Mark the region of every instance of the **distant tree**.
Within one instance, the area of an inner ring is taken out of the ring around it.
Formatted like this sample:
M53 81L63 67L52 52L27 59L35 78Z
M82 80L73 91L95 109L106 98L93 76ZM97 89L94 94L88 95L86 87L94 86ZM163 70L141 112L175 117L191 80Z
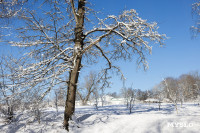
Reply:
M60 87L55 90L54 92L55 96L54 103L56 107L57 113L58 111L58 106L64 106L65 104L66 91L65 90L61 85Z
M181 75L179 78L178 82L179 90L181 105L182 107L183 102L184 102L190 99L191 98L190 91L190 86L189 88L190 84L189 86L187 79L187 75Z
M114 93L108 93L107 95L111 96L115 98L118 98L118 96L116 92L112 92Z
M178 106L177 106L179 98L179 92L177 80L173 78L169 77L163 80L163 84L165 85L165 88L164 88L167 94L167 98L174 104L177 114L178 114Z
M100 82L97 76L99 76L95 73L93 72L89 72L91 73L84 78L85 79L83 85L79 85L77 90L77 94L80 100L82 101L82 105L86 105L88 101L89 100L91 95L95 93L96 94L98 93L96 92L99 88L99 84Z
M128 94L128 90L124 85L121 90L121 93L125 101L125 103L128 109L129 105L128 107L129 103L129 101L128 97L129 99Z
M164 87L162 83L159 84L153 87L152 91L153 95L153 97L159 100L158 102L158 106L159 110L161 109L161 105L163 98L164 100L165 95L164 91Z
M55 88L55 92L54 92L56 97L58 97L54 99L56 100L57 98L57 105L60 106L64 106L65 105L65 101L66 95L65 86L62 85L60 86L56 89Z
M98 103L99 103L98 99L100 98L100 94L98 89L97 89L93 92L93 96L95 100L95 104L94 105L97 110L98 110ZM103 101L101 101L102 103L102 107L103 105Z
M179 100L181 103L181 108L183 104L184 103L186 98L184 97L186 97L185 94L185 89L184 85L180 82L178 82L178 86L179 96Z
M55 102L53 103L55 103L57 114L58 112L58 91L55 91Z
M194 84L199 80L192 75L190 74L183 74L185 75L181 75L179 79L179 83L184 90L184 96L186 100L192 100L196 99L197 95L198 95L197 93L197 89L195 85Z
M196 100L200 95L200 87L199 89L200 83L200 76L198 71L196 71L189 74L192 75L193 79L194 77L195 83L193 83L193 89L194 93L193 91L194 96L193 96Z
M133 89L131 86L130 89L129 87L127 91L129 102L129 109L130 113L132 113L132 109L136 99L136 89Z
M101 88L98 96L100 97L101 101L101 106L103 107L105 102L105 98L104 95L105 97L104 88L102 88L102 90Z
M137 89L137 99L143 101L147 99L149 94L148 91L142 91L141 89Z
M165 98L169 99L175 106L176 110L177 108L177 103L180 102L181 102L181 107L185 101L197 101L200 95L200 89L199 91L200 81L200 77L198 72L191 72L193 73L183 74L176 79L171 77L166 78L158 85L156 85L152 90L154 99L155 98L159 98L159 94L161 94L162 97ZM140 93L141 96L141 91L139 91Z
M141 100L142 98L142 91L139 89L137 89L137 95L136 95L138 100Z
M137 90L132 88L132 86L128 88L125 87L125 84L121 90L121 94L123 97L124 98L127 109L129 109L130 113L132 112L133 105L136 99L137 91Z

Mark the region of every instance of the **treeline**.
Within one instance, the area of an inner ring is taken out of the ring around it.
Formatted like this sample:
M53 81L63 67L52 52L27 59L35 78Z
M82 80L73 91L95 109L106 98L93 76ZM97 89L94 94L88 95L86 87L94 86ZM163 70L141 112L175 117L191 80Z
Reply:
M200 88L199 90L200 84L200 76L198 72L191 72L193 73L183 74L177 78L172 77L168 77L164 78L163 79L159 84L155 85L152 89L143 91L140 89L133 89L133 87L131 87L125 88L127 87L122 88L120 93L117 94L116 92L110 93L107 94L114 97L116 98L119 97L129 98L127 97L133 97L137 99L138 100L143 101L147 99L148 98L153 98L157 99L161 101L165 100L169 100L169 102L181 102L181 103L189 101L198 101L200 98Z
M166 98L173 102L179 102L183 103L185 101L191 101L198 100L200 95L200 89L199 91L200 83L200 76L198 72L194 72L192 73L184 74L180 76L177 78L172 77L168 77L166 78L153 88L152 91L153 97L160 99Z

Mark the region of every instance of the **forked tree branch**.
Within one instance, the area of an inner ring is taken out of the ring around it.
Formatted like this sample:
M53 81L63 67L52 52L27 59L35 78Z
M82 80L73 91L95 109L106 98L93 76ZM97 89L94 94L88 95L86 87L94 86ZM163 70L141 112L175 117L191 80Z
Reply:
M74 0L70 0L71 5L73 14L75 19L76 23L78 23L78 20L75 7L74 2Z

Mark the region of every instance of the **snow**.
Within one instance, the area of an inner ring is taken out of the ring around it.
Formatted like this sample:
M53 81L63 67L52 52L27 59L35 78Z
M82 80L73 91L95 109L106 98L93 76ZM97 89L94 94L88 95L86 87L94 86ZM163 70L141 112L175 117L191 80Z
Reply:
M151 98L149 98L144 101L146 102L159 102L159 100L157 99Z
M76 106L76 112L73 117L73 121L70 121L70 133L133 133L180 133L191 133L191 132L195 133L199 132L200 128L200 116L199 118L200 110L200 106L193 103L188 103L183 105L182 108L179 104L178 114L177 115L173 105L168 103L162 104L160 112L158 109L158 104L154 103L150 104L138 104L134 105L133 109L133 113L129 114L129 109L127 109L125 105L113 105L100 107L97 111L94 106ZM5 133L33 133L37 132L54 133L62 133L66 132L62 127L63 115L64 107L59 107L57 113L55 108L51 107L42 110L42 116L40 124L36 121L32 115L27 111L22 113L18 112L16 116L17 121L10 124L6 124L3 120L0 116L0 132Z

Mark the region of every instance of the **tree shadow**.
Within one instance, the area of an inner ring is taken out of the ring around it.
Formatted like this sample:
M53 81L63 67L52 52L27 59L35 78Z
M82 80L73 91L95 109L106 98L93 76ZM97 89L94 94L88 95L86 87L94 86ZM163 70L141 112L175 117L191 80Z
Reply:
M16 132L21 128L27 125L24 123L17 123L19 124L12 123L14 124L10 124L8 128L8 132L7 130L6 133L12 133Z
M174 109L175 109L173 105L170 104L164 105L161 106L160 111L159 108L157 105L153 104L149 106L150 105L140 104L135 104L132 109L132 113L130 113L129 107L128 109L125 105L112 105L101 107L100 106L98 110L94 110L89 113L95 112L96 114L111 115L123 115L138 113L145 113L162 114L170 114L174 113ZM82 108L80 109L82 110L77 112L82 113L87 112Z
M77 118L78 121L81 122L87 119L91 116L95 114L86 114Z

